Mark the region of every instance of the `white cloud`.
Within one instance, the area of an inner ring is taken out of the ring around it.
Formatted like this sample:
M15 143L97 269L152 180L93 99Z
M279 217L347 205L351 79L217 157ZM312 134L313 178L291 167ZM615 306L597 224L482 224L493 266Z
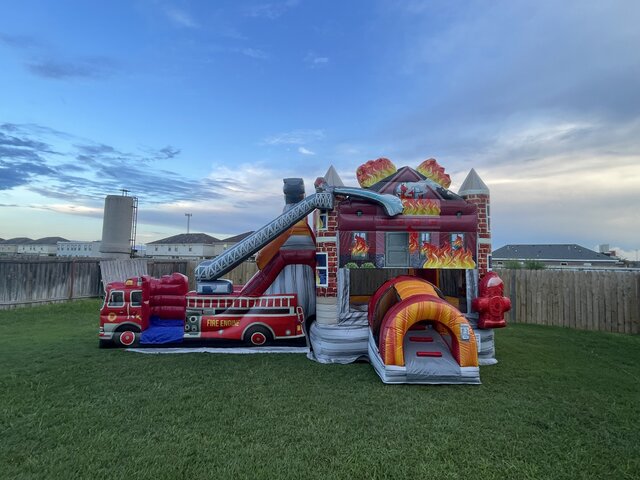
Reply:
M262 50L253 48L243 48L238 50L244 55L255 59L264 60L268 59L269 57L268 53Z
M310 51L306 56L304 60L311 68L316 68L326 66L329 62L329 58L325 56L320 56Z
M103 208L71 204L51 204L47 205L35 204L29 206L32 208L42 210L47 210L59 213L84 216L97 217L103 218Z
M266 18L270 20L274 20L282 16L289 10L298 5L299 1L297 0L286 0L286 1L267 3L252 6L247 11L247 16L258 18Z
M315 152L312 151L302 146L298 148L298 152L304 155L315 155Z
M169 20L177 26L181 27L190 28L196 28L199 26L190 14L182 10L178 9L174 7L167 7L164 11Z
M324 139L324 131L320 129L300 129L269 136L263 140L263 144L270 145L303 145L313 141Z
M626 250L620 247L616 246L610 246L610 251L614 251L618 258L625 260L636 261L640 260L640 246L638 246L638 249L630 250ZM592 249L598 251L599 244Z
M267 60L270 58L270 54L264 50L258 48L250 47L242 47L219 45L210 45L207 47L210 52L216 53L233 54L238 54L246 56L254 59L261 60Z
M636 206L640 203L640 157L611 155L595 156L566 154L540 158L526 162L516 161L499 165L486 166L478 171L491 190L494 246L498 247L506 243L577 243L585 245L608 243L619 245L628 251L640 246L637 240L640 236L640 214Z
M168 201L153 205L141 205L138 217L142 227L140 231L146 241L153 240L172 234L173 229L178 229L175 234L186 229L185 212L192 213L191 230L206 233L218 237L234 235L261 227L280 214L284 205L282 190L282 178L292 176L292 172L280 170L273 170L258 164L241 164L234 167L229 167L222 164L211 165L211 173L204 179L211 184L226 183L232 178L234 182L214 201L188 200ZM147 234L151 230L155 230L155 234Z

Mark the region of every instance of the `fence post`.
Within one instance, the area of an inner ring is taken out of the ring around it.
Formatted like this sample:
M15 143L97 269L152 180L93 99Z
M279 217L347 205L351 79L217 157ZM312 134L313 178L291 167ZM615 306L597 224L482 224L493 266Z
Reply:
M519 319L518 319L517 296L517 285L515 271L509 271L508 275L510 284L509 289L509 295L511 303L511 316L513 322L518 323Z
M73 299L74 292L74 288L76 269L76 262L74 258L71 262L70 269L70 273L69 278L70 276L69 296L69 300Z

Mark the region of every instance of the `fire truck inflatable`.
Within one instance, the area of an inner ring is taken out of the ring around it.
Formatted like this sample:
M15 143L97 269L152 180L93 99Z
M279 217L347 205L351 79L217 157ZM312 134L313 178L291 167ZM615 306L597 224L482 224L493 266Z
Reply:
M230 293L219 295L210 295L188 292L188 278L181 274L175 273L158 279L147 276L129 279L124 282L113 282L108 285L104 303L101 309L99 335L101 347L111 344L127 347L141 345L165 345L192 341L229 340L241 341L252 346L266 345L276 340L303 339L304 312L298 304L296 294L246 296ZM219 285L231 287L230 283L223 282Z

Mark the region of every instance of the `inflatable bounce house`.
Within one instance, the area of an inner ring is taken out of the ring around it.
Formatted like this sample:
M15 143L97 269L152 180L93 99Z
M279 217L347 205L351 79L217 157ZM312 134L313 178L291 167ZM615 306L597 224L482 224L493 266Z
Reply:
M219 256L196 266L197 291L188 291L188 279L179 273L157 279L146 276L109 284L100 316L100 342L125 346L181 346L229 343L260 347L271 344L300 344L308 346L308 358L323 363L348 363L368 359L384 383L457 384L480 383L479 365L495 364L494 329L505 327L504 313L510 309L510 301L503 296L503 281L490 270L491 252L489 189L472 169L457 194L449 190L450 178L434 159L426 160L415 169L408 167L397 169L389 159L381 158L361 165L356 172L360 188L345 187L333 167L315 182L315 193L305 197L303 179L284 179L285 206L282 214ZM244 286L234 286L224 275L254 254L259 271ZM307 221L312 213L312 228Z

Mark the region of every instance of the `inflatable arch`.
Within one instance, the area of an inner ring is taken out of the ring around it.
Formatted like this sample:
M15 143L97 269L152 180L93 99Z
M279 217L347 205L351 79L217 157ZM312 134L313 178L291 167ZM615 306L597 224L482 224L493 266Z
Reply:
M437 287L426 280L409 275L402 275L388 280L381 286L376 291L369 301L368 306L368 316L369 326L377 339L386 313L393 305L401 299L407 298L414 294L431 294L443 299L443 296Z
M428 294L418 294L410 297L393 306L387 313L381 328L379 345L380 355L385 365L405 365L403 344L405 335L414 324L424 320L436 321L434 329L444 337L449 337L451 353L461 367L478 366L476 338L473 331L466 319L457 309L438 297Z
M476 338L472 328L462 313L443 299L437 287L423 279L405 275L386 281L370 299L368 317L370 329L369 355L374 367L385 383L479 383L478 359Z

